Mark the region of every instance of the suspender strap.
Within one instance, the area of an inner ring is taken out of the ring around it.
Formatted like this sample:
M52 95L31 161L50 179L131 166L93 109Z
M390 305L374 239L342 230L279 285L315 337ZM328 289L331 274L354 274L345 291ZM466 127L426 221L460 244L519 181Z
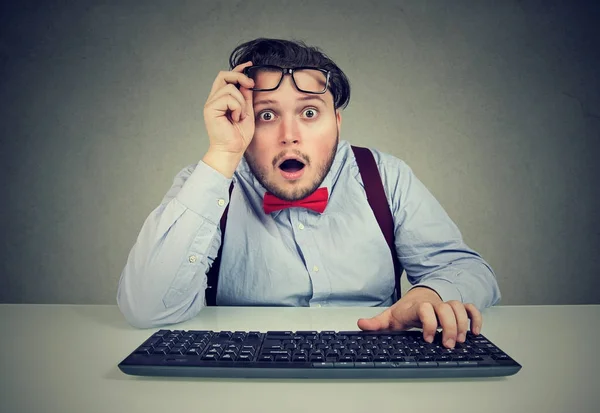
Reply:
M221 237L221 241L217 256L213 262L213 264L207 274L207 287L205 291L206 305L209 306L216 306L216 300L218 280L221 259L226 227L229 204L228 204L224 211L220 221ZM231 196L233 188L233 182L231 182L229 189L229 198L231 203Z
M403 269L396 252L394 240L394 223L381 178L372 152L367 148L351 146L354 153L363 182L369 204L373 212L391 252L395 275L396 300L400 298L401 294L400 281Z

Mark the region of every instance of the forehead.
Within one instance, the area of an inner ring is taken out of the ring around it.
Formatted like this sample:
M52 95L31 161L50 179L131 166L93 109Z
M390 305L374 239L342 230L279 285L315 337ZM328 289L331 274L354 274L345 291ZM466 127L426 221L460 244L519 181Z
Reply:
M279 96L270 96L271 92L255 92L253 103L253 106L256 107L269 105L274 106L281 106L291 101L297 103L307 103L326 106L330 103L332 99L327 99L322 95L315 95L297 94L297 96L291 95L285 96L285 97L280 94Z

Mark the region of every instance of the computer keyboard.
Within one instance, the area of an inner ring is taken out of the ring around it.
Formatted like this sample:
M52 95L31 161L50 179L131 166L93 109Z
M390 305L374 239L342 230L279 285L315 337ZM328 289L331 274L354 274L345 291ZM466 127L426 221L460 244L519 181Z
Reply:
M161 329L153 334L118 365L121 371L131 375L154 376L246 378L336 378L445 378L509 376L517 373L522 366L482 335L468 334L465 343L457 343L454 349L444 348L441 343L441 332L438 331L432 344L423 340L421 331L380 331L376 332L356 331L221 331L173 330Z

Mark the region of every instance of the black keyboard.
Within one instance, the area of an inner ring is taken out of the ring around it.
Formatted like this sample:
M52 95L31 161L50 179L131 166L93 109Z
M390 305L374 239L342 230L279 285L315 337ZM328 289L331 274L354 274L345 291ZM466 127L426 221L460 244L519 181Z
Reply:
M452 350L441 345L441 332L438 331L432 344L423 340L421 331L382 331L376 332L354 331L270 331L266 332L250 331L221 331L171 330L161 329L152 335L117 366L126 374L148 376L222 377L227 378L249 377L254 378L430 378L507 376L517 373L521 368L520 364L482 335L468 334L465 343L458 343Z

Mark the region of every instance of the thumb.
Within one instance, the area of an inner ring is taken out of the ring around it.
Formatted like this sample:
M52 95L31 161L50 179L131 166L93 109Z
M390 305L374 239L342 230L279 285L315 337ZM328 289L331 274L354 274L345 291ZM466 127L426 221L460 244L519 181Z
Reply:
M369 318L360 318L357 323L357 326L362 330L373 331L387 329L391 328L392 321L391 310L387 309L379 314L373 317Z

